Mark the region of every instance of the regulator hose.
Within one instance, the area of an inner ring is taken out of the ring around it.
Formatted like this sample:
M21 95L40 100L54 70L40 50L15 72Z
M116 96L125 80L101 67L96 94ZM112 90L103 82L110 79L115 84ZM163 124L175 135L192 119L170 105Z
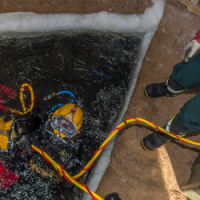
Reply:
M52 93L48 95L43 97L43 100L47 100L50 99L55 96L62 94L70 94L72 97L72 99L70 103L74 103L75 99L75 97L73 93L67 90L62 90L64 91L61 91L57 93ZM50 112L52 112L55 108L60 107L63 105L65 105L60 103L52 107L49 111Z

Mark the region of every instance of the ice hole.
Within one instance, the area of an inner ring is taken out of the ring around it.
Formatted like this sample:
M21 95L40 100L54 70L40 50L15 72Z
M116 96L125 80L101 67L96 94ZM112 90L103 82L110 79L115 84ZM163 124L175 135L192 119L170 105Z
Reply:
M1 84L11 87L19 88L22 82L28 82L37 88L37 94L42 93L44 88L39 87L41 83L45 88L52 84L55 86L49 89L49 93L63 85L76 94L78 104L83 108L86 118L83 125L83 131L88 130L87 134L92 137L96 137L98 145L105 139L109 132L120 123L126 110L136 83L137 77L145 54L162 16L165 3L165 0L151 0L154 4L153 7L146 9L145 13L141 15L129 15L111 14L106 12L102 12L93 14L80 15L70 14L42 15L30 13L9 13L0 15L0 44L1 80ZM59 190L56 184L50 188L51 181L41 181L41 175L31 171L24 171L24 179L15 184L15 186L5 191L0 189L2 199L20 199L23 194L23 199L35 199L33 197L51 199L59 199L54 193L60 193L60 199L66 198L61 187ZM91 190L95 191L110 161L110 156L114 143L114 138L103 151L90 172L89 176L86 175L80 180L86 183ZM69 198L72 196L76 199L88 200L92 198L86 193L80 193L79 189L74 186L73 193L67 192ZM73 66L68 66L71 73L68 75L66 70L65 61L79 55L75 62L77 70L73 71ZM92 82L97 90L99 81L103 79L103 85L100 85L98 92L93 94L93 87L87 87L87 81L95 76L97 78ZM66 57L64 44L72 37L77 38L67 51L69 56ZM109 120L103 123L101 130L99 126L108 108L111 114ZM61 58L48 63L48 59L52 56L52 50ZM110 63L117 68L126 69L121 73L114 73L112 65L106 66ZM44 51L39 56L36 61L30 58L43 48ZM98 54L95 60L90 58L97 48ZM38 67L43 65L44 60L49 64L49 68L45 65L45 70ZM84 51L88 51L87 43L91 48L88 55L79 53ZM87 114L91 111L90 107L96 108L94 115ZM105 85L109 79L116 87ZM66 100L70 101L70 97L64 96L60 101ZM58 70L65 72L62 77L59 76ZM123 85L117 82L122 75ZM7 60L2 56L2 52L7 53ZM38 164L44 165L41 157ZM35 184L30 178L35 175ZM36 192L29 186L34 184ZM104 57L111 57L104 63ZM12 107L13 103L10 101L6 103ZM82 60L82 56L87 57L87 61ZM49 147L47 144L43 144L44 149ZM112 99L106 98L113 93ZM74 165L69 159L68 165ZM90 66L91 73L85 66ZM80 98L86 94L88 95L84 99ZM62 48L57 48L58 42ZM17 63L11 62L16 58ZM110 74L112 74L115 80L111 78ZM131 75L130 80L125 79ZM69 84L72 79L74 84ZM114 101L106 105L110 100ZM102 113L102 107L98 105L104 105ZM92 135L96 130L97 134ZM54 105L54 101L50 104ZM85 147L87 152L87 144Z

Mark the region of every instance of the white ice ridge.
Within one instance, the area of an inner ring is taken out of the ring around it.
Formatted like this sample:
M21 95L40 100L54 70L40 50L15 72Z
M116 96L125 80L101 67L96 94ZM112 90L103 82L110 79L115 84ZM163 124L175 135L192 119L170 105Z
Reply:
M33 32L47 32L65 30L89 30L108 31L120 33L124 33L133 34L142 33L144 36L142 41L141 52L137 67L137 71L134 75L128 94L126 97L126 103L122 111L120 116L113 127L114 128L120 123L128 106L131 96L135 87L136 80L142 64L143 59L145 55L153 36L157 28L163 13L166 0L151 0L154 4L153 6L145 10L144 14L136 15L128 15L116 14L105 12L101 12L97 13L80 15L76 14L40 14L20 12L14 13L10 13L0 14L0 34L8 38L9 32L23 32L30 33L30 37ZM90 182L88 186L92 191L96 191L100 181L110 161L110 155L113 148L115 138L113 139L103 151L94 170L94 173ZM92 199L89 195L85 193L82 200L90 200ZM117 192L115 191L109 191L112 192Z
M0 14L0 32L28 32L43 31L68 30L83 30L81 29L107 31L132 33L133 32L144 32L155 31L160 20L160 17L162 14L165 0L151 0L154 2L154 6L145 10L145 13L141 15L130 15L114 14L106 12L102 12L90 14L85 14L81 15L77 14L39 14L23 12L11 13Z

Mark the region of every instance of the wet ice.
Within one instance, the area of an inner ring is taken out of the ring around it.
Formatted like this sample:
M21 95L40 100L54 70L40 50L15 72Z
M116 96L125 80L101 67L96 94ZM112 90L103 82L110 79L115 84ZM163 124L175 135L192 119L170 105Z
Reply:
M97 149L106 138L118 116L124 104L126 93L130 85L131 76L135 69L137 62L141 39L133 36L125 36L118 34L103 32L61 32L54 34L48 34L40 37L22 38L14 38L0 41L0 64L1 84L14 89L17 93L23 82L27 82L32 86L36 97L35 103L41 110L48 111L55 105L59 103L69 103L71 100L71 96L66 94L44 101L43 97L53 92L58 92L62 90L69 90L75 94L76 102L83 110L84 114L84 121L79 135L72 139L68 140L68 144L64 144L51 136L42 128L42 135L32 134L36 140L34 144L49 154L54 159L68 169L72 169L76 173L85 166ZM42 199L45 195L45 199L81 199L82 191L75 187L68 189L64 188L61 182L55 183L50 179L43 177L39 174L31 170L28 165L18 182L6 191L0 190L1 196L6 199L20 199L23 195L23 199ZM40 155L34 154L32 159L37 166L47 170L54 170L52 166L45 161ZM16 108L20 110L21 106L18 98L4 103L8 107ZM78 180L87 184L91 169ZM30 95L27 89L24 94L26 95L25 103L30 102ZM18 117L18 116L7 113L6 120ZM64 149L66 153L63 153Z

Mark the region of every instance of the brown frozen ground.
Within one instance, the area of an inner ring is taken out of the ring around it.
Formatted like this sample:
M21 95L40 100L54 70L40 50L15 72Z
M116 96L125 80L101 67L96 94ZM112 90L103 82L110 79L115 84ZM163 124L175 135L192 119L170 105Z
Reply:
M147 200L184 200L187 198L180 192L180 187L187 184L190 176L192 163L197 156L199 149L189 145L183 145L178 142L169 143L156 151L152 152L147 152L142 149L140 145L140 139L154 131L146 125L137 123L127 124L126 129L119 132L111 157L111 162L102 179L97 192L102 197L111 192L118 192L123 200ZM190 12L181 4L174 0L168 0L165 7L164 14L145 57L142 66L134 92L124 119L131 117L140 117L152 121L161 126L167 123L171 117L177 114L186 101L192 98L198 90L198 88L189 90L175 97L171 98L164 97L159 99L149 99L144 96L143 89L147 84L157 82L164 82L171 73L174 65L181 61L181 55L183 48L191 38L193 38L198 29L200 22L200 17ZM142 14L146 8L152 6L151 0L128 0L124 1L116 0L58 0L5 0L1 2L0 13L23 11L41 13L76 13L80 14L104 11L126 14ZM200 136L193 136L192 139L200 139Z
M76 13L80 14L93 13L104 11L115 13L126 14L138 14L143 13L146 8L152 6L151 0L143 0L145 1L137 0L127 0L123 1L119 0L1 0L0 13L13 12L17 12L21 11L25 12L46 13Z
M117 191L122 199L137 200L141 200L148 199L153 200L188 199L181 193L180 188L188 182L191 172L191 167L194 160L197 157L199 149L191 145L184 145L177 142L171 142L154 152L145 152L140 145L142 138L153 131L145 125L136 123L127 126L127 130L122 130L117 137L113 151L111 155L111 162L98 188L97 193L103 196L112 191ZM163 16L145 57L139 75L136 86L127 111L124 118L133 117L140 117L152 121L161 126L165 125L173 116L177 114L186 101L192 98L198 90L198 88L189 90L175 97L166 97L155 99L146 98L143 93L143 89L147 84L154 83L164 82L168 76L172 73L173 67L176 63L181 62L181 55L184 47L194 36L199 29L200 17L190 12L181 4L174 0L168 0L166 4ZM200 139L200 136L193 136L192 139Z

